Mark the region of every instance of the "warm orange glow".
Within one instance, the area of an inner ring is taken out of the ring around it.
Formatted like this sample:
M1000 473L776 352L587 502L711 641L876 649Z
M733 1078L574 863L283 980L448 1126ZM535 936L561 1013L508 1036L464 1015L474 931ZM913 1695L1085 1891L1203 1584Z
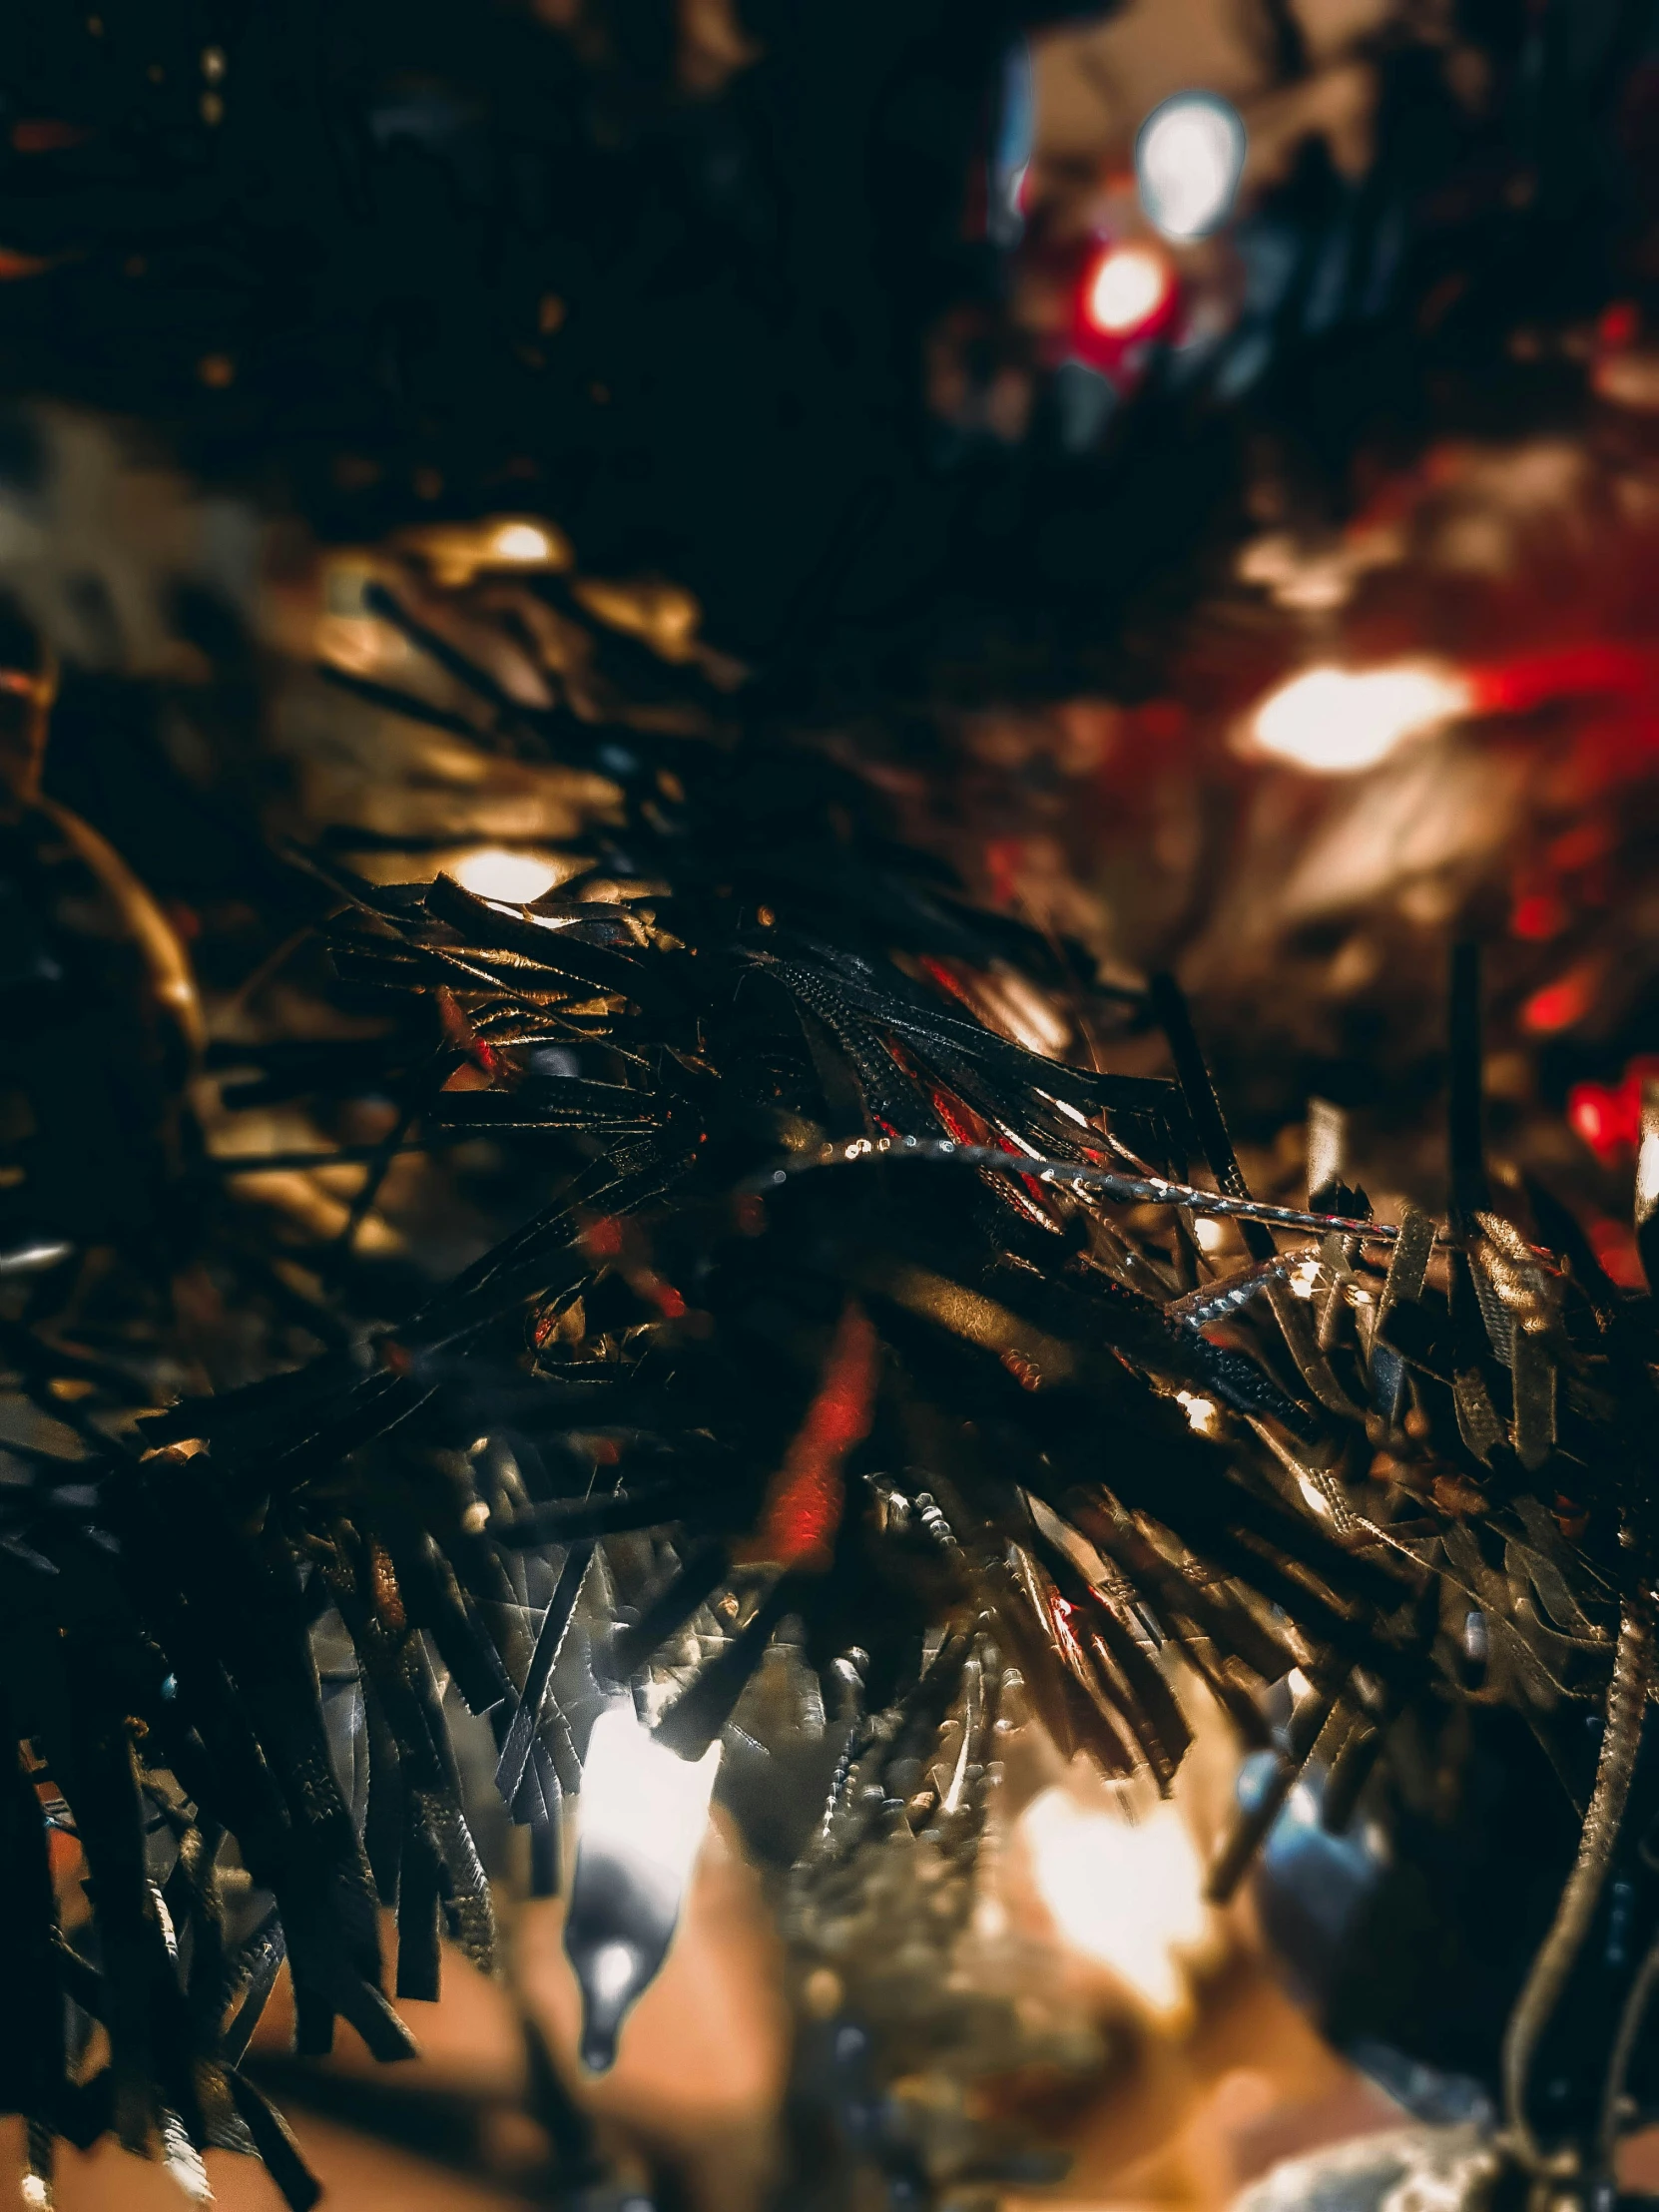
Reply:
M1054 1787L1037 1796L1020 1815L1019 1832L1029 1852L1035 1885L1060 1935L1080 1953L1106 1965L1157 2017L1180 2013L1190 1999L1184 1958L1205 1949L1210 1931L1199 1858L1180 1812L1165 1802L1134 1824L1111 1811L1087 1809L1064 1788Z
M573 585L575 596L587 611L609 626L644 639L662 658L683 664L695 656L702 610L694 595L677 585L653 578L621 581L582 577Z
M573 557L569 543L555 525L546 519L507 515L472 521L436 522L411 527L390 540L393 551L414 555L445 588L463 588L481 571L505 569L568 569Z
M1458 674L1430 663L1404 663L1357 672L1329 666L1305 670L1272 693L1255 712L1251 732L1259 749L1317 774L1353 774L1377 766L1405 741L1425 735L1471 709L1470 685Z
M545 529L535 523L524 521L509 521L496 526L490 542L490 553L496 560L525 565L547 565L555 562L559 550Z
M1166 257L1146 245L1122 245L1109 248L1097 262L1089 277L1086 292L1086 318L1100 333L1124 338L1151 322L1168 300L1174 279Z
M553 887L561 879L561 868L551 859L535 852L515 851L495 846L483 846L467 853L452 863L448 871L465 889L477 896L511 904L527 904Z

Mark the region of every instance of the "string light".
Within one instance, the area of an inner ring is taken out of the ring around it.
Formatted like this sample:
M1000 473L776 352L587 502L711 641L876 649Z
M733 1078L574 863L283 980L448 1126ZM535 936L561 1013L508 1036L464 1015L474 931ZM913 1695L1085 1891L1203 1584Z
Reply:
M1151 326L1173 296L1173 276L1166 258L1154 248L1143 244L1118 244L1107 247L1094 264L1084 285L1084 317L1096 331L1113 338L1127 338Z
M580 1840L564 1942L583 1996L582 2060L591 2071L605 2071L614 2061L617 2036L626 2013L659 1971L678 1923L682 1899L706 1831L709 1805L722 1752L718 1741L696 1762L681 1759L639 1726L631 1702L608 1707L593 1725L582 1773L578 1815Z
M449 871L457 882L475 895L508 904L527 904L553 887L561 879L558 865L540 854L485 845L469 852L453 863Z
M1019 1831L1028 1848L1035 1886L1059 1933L1078 1952L1107 1966L1157 2016L1181 2012L1187 2001L1187 1981L1180 1954L1202 1946L1209 1934L1200 1862L1184 1821L1174 1804L1164 1802L1134 1826L1115 1814L1081 1807L1063 1787L1051 1787L1032 1801L1020 1816Z
M1178 1390L1175 1399L1182 1406L1191 1427L1200 1434L1213 1435L1219 1433L1220 1423L1218 1407L1212 1399L1187 1390Z
M1180 242L1198 240L1219 228L1231 212L1244 167L1248 139L1242 119L1227 101L1206 93L1184 93L1164 102L1147 117L1136 140L1135 161L1139 199L1149 222L1167 239Z
M1659 1209L1659 1083L1650 1078L1643 1084L1635 1192L1635 1217L1638 1227L1644 1227Z
M1251 726L1257 748L1302 768L1322 774L1354 774L1377 766L1406 740L1420 737L1469 711L1473 703L1470 685L1454 673L1428 663L1405 663L1365 671L1351 671L1329 666L1306 670L1276 690L1258 707Z
M498 525L492 534L490 550L495 559L517 565L545 565L554 561L556 549L547 532L537 524L525 521L510 521Z

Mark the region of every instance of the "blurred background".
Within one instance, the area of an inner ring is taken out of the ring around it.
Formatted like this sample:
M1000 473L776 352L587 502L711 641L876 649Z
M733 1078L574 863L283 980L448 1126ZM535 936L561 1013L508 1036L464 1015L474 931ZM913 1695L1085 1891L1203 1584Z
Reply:
M376 1020L330 977L316 932L327 898L287 853L319 848L380 883L451 874L483 895L531 898L571 871L565 845L606 796L605 770L488 751L398 707L460 701L375 610L379 581L523 706L715 744L740 721L830 750L981 900L1085 946L1110 984L1174 969L1191 995L1253 1190L1301 1204L1323 1128L1383 1219L1443 1202L1444 957L1454 935L1486 944L1493 1168L1559 1194L1615 1284L1644 1289L1631 1215L1644 1080L1659 1076L1659 21L1634 0L1145 0L1027 20L1011 8L546 0L474 8L110 5L100 15L31 4L0 30L0 538L14 692L42 640L62 666L43 790L102 841L90 864L132 930L127 871L147 888L210 1171L223 1253L176 1270L171 1387L226 1388L310 1349L318 1284L395 1314L525 1215L545 1170L503 1138L397 1157L399 1102L361 1093L329 1110L284 1077L319 1036L376 1050ZM1069 1764L1014 1702L972 1897L934 1916L949 1870L889 1866L849 1928L790 1891L754 1806L716 1804L671 1956L602 2082L582 2076L558 1899L532 1898L521 1830L480 1835L509 1939L499 1984L449 1954L438 2004L403 2003L424 2055L386 2075L347 2034L328 2065L289 2058L279 1997L255 2048L339 2212L532 2204L718 2212L780 2206L1222 2207L1281 2160L1418 2117L1478 2118L1509 1961L1490 1824L1553 1819L1520 1787L1456 1831L1419 1919L1377 1919L1404 1846L1382 1819L1331 1837L1298 1791L1244 1895L1208 1906L1203 1871L1251 1773L1199 1684L1200 1740L1168 1803ZM48 1175L165 1241L194 1200L149 1177L128 1092L90 1104L15 1036L0 1043L0 1121L29 1157L12 1204ZM171 2202L176 2182L108 2147L60 2172L64 2212ZM1130 1016L1100 1046L1115 1071L1163 1073L1162 1041ZM212 2155L214 2191L231 2208L276 2201L262 2171ZM274 1252L253 1305L235 1291L254 1247Z

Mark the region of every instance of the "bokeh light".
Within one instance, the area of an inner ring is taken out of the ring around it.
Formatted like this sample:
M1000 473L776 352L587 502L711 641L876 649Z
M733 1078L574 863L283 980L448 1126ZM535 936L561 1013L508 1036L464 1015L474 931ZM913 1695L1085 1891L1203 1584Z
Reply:
M1250 728L1259 749L1312 772L1331 775L1354 774L1377 766L1406 740L1422 736L1469 711L1473 701L1469 684L1454 672L1430 664L1411 662L1357 672L1329 666L1305 670L1272 693L1256 711Z
M545 565L553 562L558 550L546 530L539 525L529 521L508 521L497 526L491 538L490 551L495 559L517 565Z
M495 846L480 846L455 861L450 871L461 885L476 896L513 904L526 904L542 895L560 880L561 869L545 855Z
M1085 289L1085 314L1093 328L1112 337L1128 337L1152 324L1169 300L1173 289L1173 275L1165 258L1152 247L1131 244L1110 246L1099 256L1088 276Z
M1183 93L1164 102L1148 116L1136 140L1136 179L1142 209L1151 225L1171 241L1191 241L1206 236L1224 224L1232 209L1244 167L1248 139L1242 119L1228 102L1208 93Z
M1188 1985L1181 1955L1204 1945L1209 1930L1199 1858L1180 1811L1167 1801L1133 1824L1116 1813L1082 1807L1066 1789L1054 1786L1038 1795L1021 1814L1020 1831L1029 1852L1035 1886L1057 1930L1078 1952L1106 1966L1157 2016L1178 2012L1187 2002Z

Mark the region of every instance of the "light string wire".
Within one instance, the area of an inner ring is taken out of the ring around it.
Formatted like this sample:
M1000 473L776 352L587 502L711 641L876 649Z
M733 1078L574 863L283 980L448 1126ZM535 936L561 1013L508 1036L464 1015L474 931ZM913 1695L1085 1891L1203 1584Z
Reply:
M1653 1681L1653 1618L1646 1597L1624 1601L1595 1782L1582 1827L1577 1856L1550 1929L1539 1947L1507 2023L1501 2056L1506 2143L1522 2167L1536 2175L1570 2170L1571 2156L1553 2161L1542 2150L1528 2116L1527 2093L1533 2058L1563 1993L1587 1936L1606 1881L1628 1801L1649 1690ZM1622 2033L1615 2039L1614 2068L1620 2056Z
M746 1195L765 1195L805 1173L883 1160L965 1165L1097 1193L1126 1202L1184 1207L1205 1216L1256 1220L1275 1226L1339 1234L1369 1242L1391 1243L1400 1235L1396 1225L1288 1207L1208 1191L1159 1177L1134 1177L1085 1162L1073 1162L1007 1152L1000 1147L912 1136L859 1138L828 1144L813 1157L761 1173L740 1186ZM1436 1244L1451 1247L1458 1241L1443 1229L1436 1236Z

